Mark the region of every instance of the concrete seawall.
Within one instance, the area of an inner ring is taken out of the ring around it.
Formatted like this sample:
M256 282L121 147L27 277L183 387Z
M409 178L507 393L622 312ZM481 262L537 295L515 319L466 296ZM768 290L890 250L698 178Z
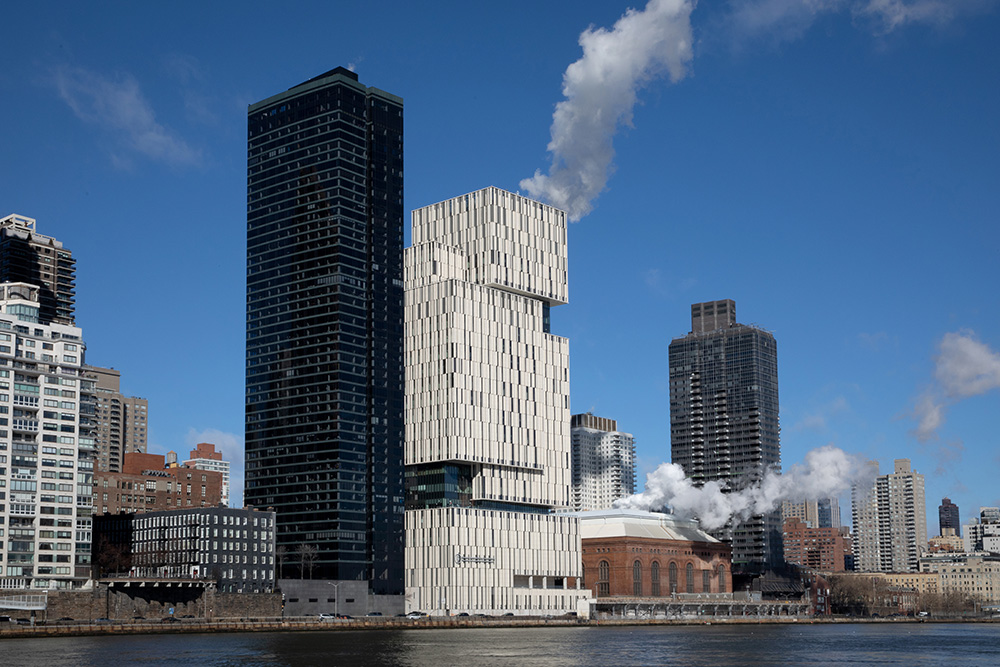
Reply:
M697 619L621 619L591 620L570 618L504 617L431 617L419 619L393 618L368 618L347 620L259 619L184 620L173 623L152 622L56 623L31 627L11 624L0 626L0 639L81 636L155 634L345 631L360 631L430 629L560 627L639 626L658 625L710 625L809 624L954 622L1000 622L1000 619L912 619L908 618L886 619L866 619L833 617L815 618L739 618L709 617Z

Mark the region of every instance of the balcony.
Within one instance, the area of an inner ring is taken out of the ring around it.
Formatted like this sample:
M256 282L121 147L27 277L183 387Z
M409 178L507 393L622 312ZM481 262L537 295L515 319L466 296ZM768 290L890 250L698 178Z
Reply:
M39 423L37 420L18 418L13 418L11 421L11 427L13 431L37 433L39 430Z

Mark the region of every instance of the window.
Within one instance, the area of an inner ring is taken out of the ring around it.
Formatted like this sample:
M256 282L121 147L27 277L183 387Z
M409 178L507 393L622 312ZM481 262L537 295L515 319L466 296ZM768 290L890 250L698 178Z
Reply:
M726 583L726 577L725 570L724 566L720 565L718 569L718 589L720 593L725 593L727 588Z
M660 565L656 560L651 565L651 596L661 596L660 581Z
M633 564L633 596L642 596L642 581L641 562L637 559Z
M708 570L702 570L702 593L711 593L711 572Z
M686 567L686 593L694 593L695 591L694 572L693 563L688 563Z
M603 559L599 564L597 592L598 597L609 596L609 582L608 582L610 570L609 562Z
M678 583L678 574L676 562L670 562L668 570L669 574L669 594L672 595L676 594Z

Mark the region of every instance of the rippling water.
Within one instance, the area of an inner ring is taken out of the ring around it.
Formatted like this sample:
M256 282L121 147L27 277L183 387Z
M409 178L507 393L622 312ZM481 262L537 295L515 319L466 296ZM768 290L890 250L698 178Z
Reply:
M514 628L179 635L27 639L4 640L0 645L5 665L131 665L296 666L315 665L437 667L456 665L475 667L535 665L549 667L635 665L733 666L738 665L946 665L957 667L1000 664L1000 624L886 623L882 624L794 625Z

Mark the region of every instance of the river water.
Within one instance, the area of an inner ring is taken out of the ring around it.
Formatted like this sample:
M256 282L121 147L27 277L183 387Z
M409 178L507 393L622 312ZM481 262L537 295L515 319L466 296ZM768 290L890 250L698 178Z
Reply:
M741 665L946 665L953 667L1000 665L1000 624L879 623L875 624L829 624L518 628L352 631L13 639L0 642L3 665L56 666L193 665L247 667L257 666L444 667L540 666L553 667L636 665L683 665L723 667Z

